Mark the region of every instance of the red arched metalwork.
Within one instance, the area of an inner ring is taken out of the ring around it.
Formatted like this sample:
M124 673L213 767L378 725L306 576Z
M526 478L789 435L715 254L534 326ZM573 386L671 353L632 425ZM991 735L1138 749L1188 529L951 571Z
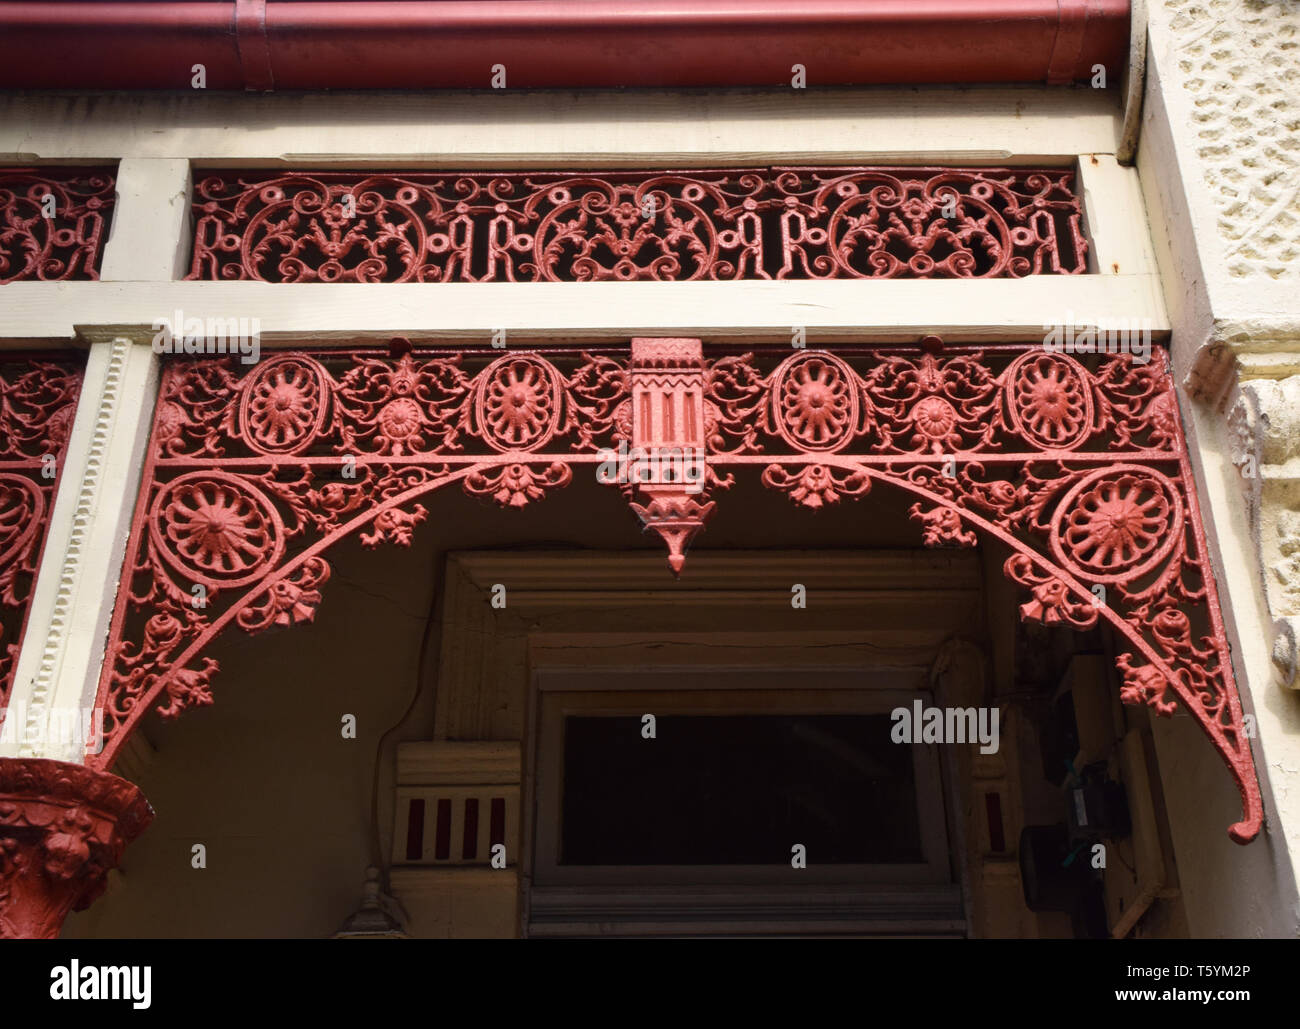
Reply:
M55 489L74 419L83 371L82 356L41 354L38 358L15 355L0 361L0 727L6 722L15 666L26 624L30 595L54 501ZM4 732L21 732L12 725Z
M311 620L331 571L324 555L333 543L356 532L365 546L406 545L426 515L421 497L451 484L507 507L521 507L570 482L579 467L621 487L644 524L664 537L675 573L734 476L749 471L811 510L887 485L915 497L911 512L928 546L974 546L981 532L1011 549L1004 573L1029 591L1022 618L1081 627L1107 622L1128 645L1118 658L1123 700L1168 715L1182 702L1228 765L1241 791L1244 818L1228 830L1235 841L1248 843L1262 828L1262 806L1166 356L1157 349L1145 363L1127 354L1070 355L1022 346L950 347L931 338L923 348L704 354L699 339L640 339L610 351L415 351L399 340L392 351L285 352L248 369L221 358L178 359L166 367L100 689L107 745L91 764L106 770L138 720L153 706L166 718L211 702L216 661L203 653L209 642L232 624L249 633Z

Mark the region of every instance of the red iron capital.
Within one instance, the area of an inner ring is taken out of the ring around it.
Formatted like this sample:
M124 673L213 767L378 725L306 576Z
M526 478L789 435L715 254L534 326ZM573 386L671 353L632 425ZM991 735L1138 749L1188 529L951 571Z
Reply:
M117 866L126 845L141 834L153 818L153 811L136 785L113 775L79 765L46 759L0 758L0 938L56 938L69 911L86 909L103 891L108 870Z

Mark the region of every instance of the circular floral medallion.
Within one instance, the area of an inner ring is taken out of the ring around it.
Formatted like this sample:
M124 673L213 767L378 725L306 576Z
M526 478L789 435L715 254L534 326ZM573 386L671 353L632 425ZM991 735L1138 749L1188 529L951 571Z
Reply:
M486 442L495 449L502 452L531 449L544 445L554 434L561 405L560 382L553 368L535 356L500 357L480 374L475 402L477 419Z
M264 453L293 454L305 449L320 433L327 415L328 387L325 372L315 360L297 355L285 355L268 360L255 373L243 392L239 410L239 424L242 437L251 448Z
M385 404L376 415L377 438L383 450L399 455L403 453L417 453L422 449L424 441L421 431L425 424L424 414L419 404L409 397L400 396Z
M1080 366L1071 358L1049 353L1031 353L1020 356L1008 369L1006 381L1009 419L1014 430L1036 445L1052 449L1070 449L1086 439L1093 425L1093 401Z
M952 405L941 397L931 396L920 399L912 409L911 417L914 428L919 435L932 442L947 443L952 442L949 438L957 426L958 416Z
M1095 582L1127 582L1148 573L1167 557L1182 536L1184 519L1182 501L1171 481L1156 471L1135 466L1120 465L1088 474L1064 496L1051 522L1051 546L1059 561L1082 578Z
M849 442L859 421L860 405L854 372L842 360L829 354L805 353L789 357L774 371L771 395L773 423L780 436L795 449L819 452L830 452L840 449Z
M150 513L150 533L160 554L174 570L194 582L232 588L257 579L282 556L284 549L283 521L267 497L243 480L222 472L192 472L169 482L157 494Z

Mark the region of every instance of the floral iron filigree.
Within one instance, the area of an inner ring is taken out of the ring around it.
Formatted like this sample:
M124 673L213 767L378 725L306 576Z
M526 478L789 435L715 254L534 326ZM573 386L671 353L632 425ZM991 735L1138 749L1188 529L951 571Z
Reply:
M96 280L115 198L115 173L108 168L28 169L0 169L0 284L21 280Z
M83 360L43 355L30 359L20 356L0 361L0 725L4 721L19 649L24 633L30 597L53 505L55 489L73 424L82 377Z
M402 175L327 172L269 176L260 172L216 172L197 181L193 206L196 229L190 279L289 282L477 282L1014 277L1085 273L1087 248L1073 171L1063 169L808 168L663 172L414 173Z
M355 532L366 546L408 545L427 514L419 499L449 484L508 508L523 508L572 480L575 468L611 465L635 513L665 541L674 573L717 506L712 497L748 470L810 511L863 495L879 485L905 492L924 545L970 547L983 535L1009 548L1004 573L1027 591L1022 618L1086 629L1105 621L1121 638L1122 699L1168 715L1179 703L1198 721L1239 784L1245 816L1229 832L1239 843L1255 838L1262 824L1261 802L1167 360L1158 349L1147 364L1126 355L1073 356L1022 347L801 350L789 355L706 353L699 340L636 339L630 352L519 351L489 358L473 351L331 351L282 353L249 370L225 361L177 359L165 369L130 549L129 587L120 590L100 693L107 745L95 761L108 768L126 735L152 704L167 716L211 701L215 663L203 649L231 623L250 633L312 620L330 573L324 554L333 543ZM655 458L630 477L638 452Z

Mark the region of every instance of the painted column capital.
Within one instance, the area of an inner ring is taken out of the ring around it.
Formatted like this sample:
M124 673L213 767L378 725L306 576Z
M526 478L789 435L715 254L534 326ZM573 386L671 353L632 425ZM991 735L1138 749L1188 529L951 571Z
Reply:
M146 828L155 814L137 786L116 776L79 765L46 759L0 758L0 938L56 938L69 911L86 909L104 890L107 872L117 865L126 846Z

